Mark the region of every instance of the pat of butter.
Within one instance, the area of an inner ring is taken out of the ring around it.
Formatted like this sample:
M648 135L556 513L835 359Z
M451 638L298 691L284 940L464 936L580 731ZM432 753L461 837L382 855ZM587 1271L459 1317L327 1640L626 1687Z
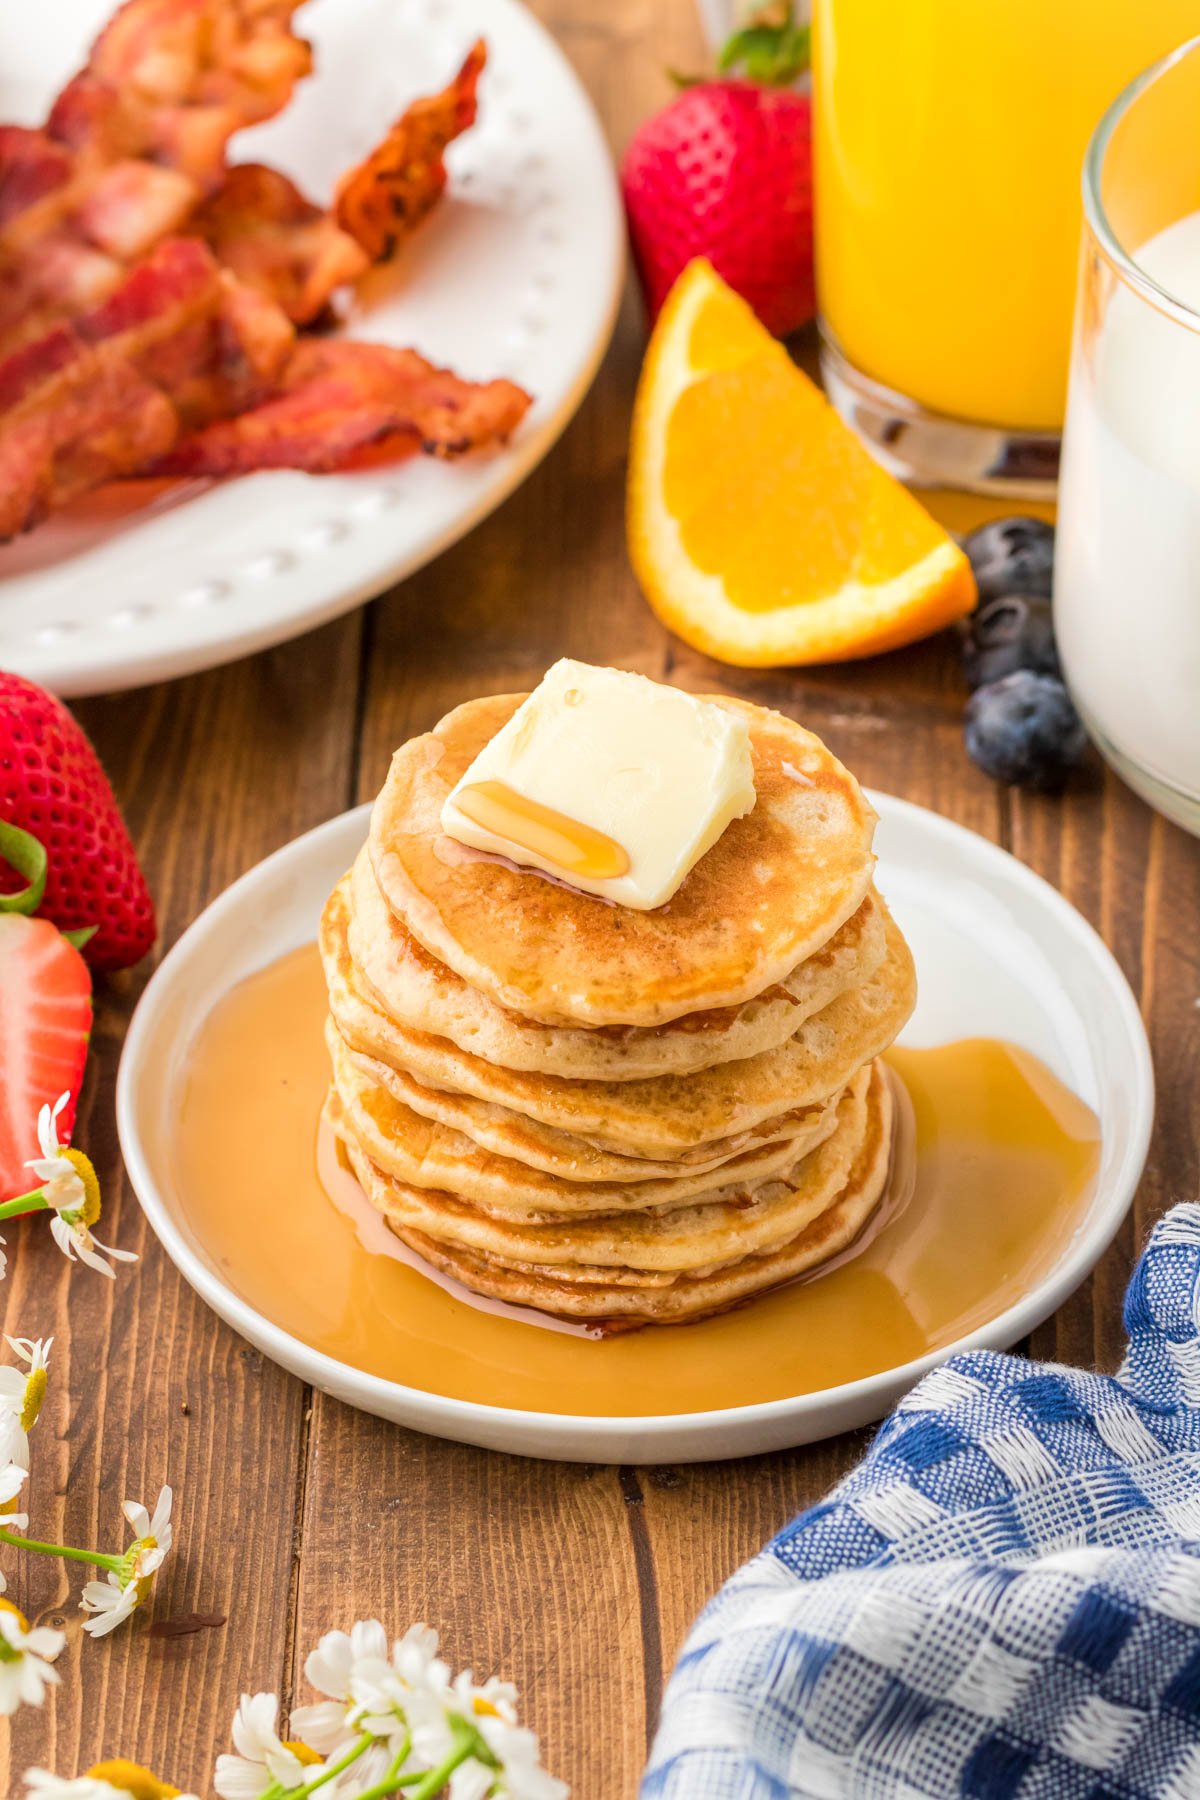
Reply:
M670 900L689 872L734 820L750 812L756 800L747 725L739 714L637 675L563 659L548 671L542 682L478 755L443 804L441 823L446 834L468 845L556 876L573 887L637 910L652 910Z

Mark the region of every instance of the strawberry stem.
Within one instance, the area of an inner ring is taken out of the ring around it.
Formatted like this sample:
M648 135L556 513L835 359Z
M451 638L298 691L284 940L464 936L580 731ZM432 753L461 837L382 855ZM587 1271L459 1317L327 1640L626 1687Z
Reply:
M807 26L794 23L791 4L784 0L761 0L758 4L744 5L741 10L740 26L724 45L718 60L720 73L740 72L750 80L770 85L789 86L808 68L810 57L810 30Z
M0 860L26 878L27 886L15 893L0 894L0 913L15 913L32 915L40 904L45 892L48 864L46 852L39 840L30 833L8 821L0 820Z

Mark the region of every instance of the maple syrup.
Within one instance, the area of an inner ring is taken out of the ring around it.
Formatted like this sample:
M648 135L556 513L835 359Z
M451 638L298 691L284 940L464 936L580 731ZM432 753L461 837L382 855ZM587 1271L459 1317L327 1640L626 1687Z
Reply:
M603 833L541 803L525 797L500 780L487 779L456 790L454 805L473 823L518 847L555 863L565 874L589 880L617 879L630 871L630 858L623 847Z
M667 1414L737 1406L815 1391L890 1368L951 1342L1002 1312L1049 1272L1086 1215L1100 1156L1096 1115L1032 1055L1001 1042L976 1038L932 1049L893 1049L887 1060L911 1097L914 1144L911 1194L836 1267L706 1322L647 1328L599 1340L479 1309L401 1261L363 1247L354 1220L329 1199L317 1172L318 1121L330 1074L323 1036L326 994L315 946L306 946L254 975L221 1000L194 1041L171 1155L183 1215L207 1257L246 1301L302 1342L362 1370L435 1393L500 1406L586 1415Z

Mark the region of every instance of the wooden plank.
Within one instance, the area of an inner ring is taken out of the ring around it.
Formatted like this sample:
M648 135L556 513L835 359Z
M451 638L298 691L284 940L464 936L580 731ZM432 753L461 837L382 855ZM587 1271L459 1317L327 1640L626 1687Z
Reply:
M177 1544L161 1580L153 1615L224 1614L227 1626L169 1640L152 1635L143 1616L100 1643L84 1638L76 1600L87 1571L5 1551L11 1595L33 1619L68 1629L61 1690L44 1710L23 1709L0 1739L0 1793L16 1795L24 1768L37 1762L71 1775L103 1756L126 1753L152 1764L181 1784L205 1793L241 1688L277 1686L283 1672L306 1392L226 1328L185 1285L153 1238L121 1173L115 1136L113 1093L120 1042L149 968L99 984L96 1029L77 1138L96 1159L105 1198L101 1238L138 1251L142 1261L109 1283L84 1268L69 1270L42 1226L9 1226L10 1275L0 1292L5 1331L55 1337L50 1394L34 1437L31 1507L34 1535L102 1548L124 1548L123 1497L153 1501L164 1479L177 1487ZM345 804L350 780L359 623L352 618L288 647L209 675L78 707L114 780L160 908L163 947L246 866Z
M538 1462L454 1445L373 1421L319 1395L314 1399L308 1496L302 1543L296 1648L297 1693L303 1693L302 1657L326 1628L376 1616L396 1634L418 1619L438 1628L451 1664L514 1680L522 1693L522 1716L540 1733L548 1765L570 1782L576 1800L612 1800L635 1793L646 1741L637 1565L618 1471L578 1465Z
M421 1617L439 1628L452 1661L516 1679L550 1765L571 1782L575 1800L617 1800L636 1791L660 1680L661 1650L643 1654L643 1626L653 1624L653 1571L636 1480L629 1473L500 1457L394 1430L317 1396L314 1404L307 1509L302 1540L295 1668L298 1687L304 1652L329 1626L376 1613L396 1630ZM639 308L629 299L613 349L580 413L553 454L493 518L371 610L357 795L374 796L395 746L471 695L532 687L553 658L565 654L664 674L670 655L667 639L638 595L624 552L624 472L629 412L644 337ZM670 96L663 64L697 65L699 52L688 0L651 10L629 0L561 0L538 6L582 74L617 145L634 121Z

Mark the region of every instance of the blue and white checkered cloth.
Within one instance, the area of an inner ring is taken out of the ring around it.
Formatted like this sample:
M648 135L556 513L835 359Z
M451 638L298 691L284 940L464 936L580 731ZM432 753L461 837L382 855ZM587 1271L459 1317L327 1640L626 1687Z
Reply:
M882 1426L863 1462L828 1498L795 1520L721 1590L691 1631L668 1690L641 1800L1200 1800L1200 1205L1178 1205L1156 1228L1132 1278L1124 1306L1129 1350L1116 1378L981 1351L958 1356L927 1377Z

